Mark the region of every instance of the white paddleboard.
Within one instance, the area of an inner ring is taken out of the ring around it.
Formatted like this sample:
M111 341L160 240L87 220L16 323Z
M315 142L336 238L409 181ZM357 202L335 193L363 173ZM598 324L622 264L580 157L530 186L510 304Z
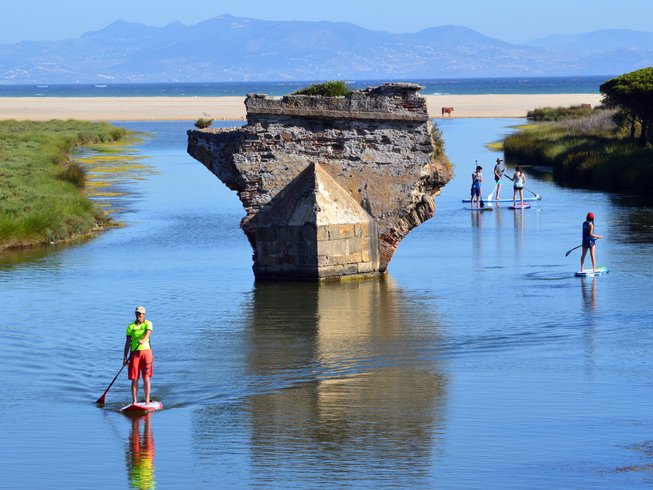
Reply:
M155 411L163 409L163 403L156 401L152 401L148 403L142 402L134 403L121 408L120 411L124 413L143 413Z
M596 276L608 273L609 271L607 267L603 266L598 266L596 272L591 269L585 269L582 271L576 272L575 275L577 277L589 277Z
M512 198L501 198L499 199L484 199L484 202L489 203L510 203L514 202ZM525 197L524 200L525 202L530 201L530 202L537 201L542 199L541 196L539 198L533 197ZM465 203L470 203L473 202L469 199L463 199L462 202Z
M522 209L527 209L531 207L531 206L529 203L525 202L523 204L519 203L512 205L509 206L509 209L519 210Z

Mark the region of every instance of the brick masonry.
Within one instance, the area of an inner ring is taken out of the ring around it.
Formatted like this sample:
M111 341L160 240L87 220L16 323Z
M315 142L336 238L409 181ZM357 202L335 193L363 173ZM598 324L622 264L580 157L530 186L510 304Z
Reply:
M425 100L417 93L421 87L415 84L394 83L355 92L349 97L294 96L276 97L249 95L245 101L248 123L241 128L195 130L188 132L188 152L203 164L231 189L236 191L247 213L240 224L254 249L254 271L257 278L288 278L307 279L384 273L399 243L409 231L433 216L435 211L434 198L453 175L446 156L436 156ZM338 205L331 202L329 214L315 212L312 219L306 201L316 205L322 191L338 196ZM314 186L291 184L308 168ZM298 221L294 225L289 222L290 214ZM278 217L269 212L274 206ZM287 244L287 249L279 248L281 243ZM369 235L371 229L375 235L374 240ZM277 204L283 198L284 206Z

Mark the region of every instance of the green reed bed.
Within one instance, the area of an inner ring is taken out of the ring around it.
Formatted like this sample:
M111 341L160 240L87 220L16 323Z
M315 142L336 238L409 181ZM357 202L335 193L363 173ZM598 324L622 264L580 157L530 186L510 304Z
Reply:
M127 131L109 124L77 121L53 121L44 122L20 121L0 121L0 249L40 244L65 240L86 235L106 222L107 216L93 204L84 192L87 176L85 167L71 159L71 151L79 146L116 141L126 137Z
M653 178L653 147L643 147L625 136L622 130L613 121L614 111L598 110L589 112L583 111L583 116L558 119L555 123L532 124L521 129L504 140L503 145L506 159L519 163L552 167L555 180L563 184L578 187L616 191L634 194L648 194L648 184Z

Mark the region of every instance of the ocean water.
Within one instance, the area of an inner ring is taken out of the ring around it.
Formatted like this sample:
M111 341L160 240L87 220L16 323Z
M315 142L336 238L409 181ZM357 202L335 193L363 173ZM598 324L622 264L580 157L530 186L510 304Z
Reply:
M218 96L243 96L249 93L258 93L276 96L289 94L313 82L241 82L195 83L100 84L6 85L0 84L0 97L120 97L143 96L183 96L187 97ZM397 80L418 83L425 87L421 93L425 95L440 94L462 95L469 94L542 94L565 93L598 93L600 85L612 76L607 75L603 77L598 76L586 77L490 78L439 79L433 80ZM391 80L365 80L361 81L350 81L351 86L358 89L378 85Z
M436 216L411 232L399 247L384 280L321 284L255 283L251 268L251 250L238 224L245 214L235 194L185 152L188 122L129 122L121 125L150 134L138 149L158 171L130 184L119 218L126 224L85 243L3 256L0 265L0 488L86 489L275 488L613 489L651 488L653 457L653 310L649 307L653 281L651 208L620 196L567 189L527 169L527 188L544 197L529 210L515 211L502 207L482 213L465 209L475 159L488 171L497 155L484 146L511 132L520 119L453 119L439 122L456 175L437 199ZM163 401L165 410L137 420L123 416L118 409L130 401L129 384L123 371L101 408L93 404L120 368L125 329L137 304L145 304L154 327L152 341L155 357L152 398ZM573 277L580 264L578 251L566 258L564 252L579 243L583 218L590 209L596 216L599 263L612 269L606 276L587 279Z

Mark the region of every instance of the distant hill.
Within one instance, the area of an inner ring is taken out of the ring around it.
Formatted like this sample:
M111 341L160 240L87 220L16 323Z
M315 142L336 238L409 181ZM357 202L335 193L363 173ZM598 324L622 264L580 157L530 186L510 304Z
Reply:
M520 45L500 41L464 27L454 26L433 27L416 33L396 34L369 30L350 23L288 21L284 22L255 20L224 15L190 26L176 22L163 27L152 27L139 23L117 21L98 31L89 32L75 39L0 45L0 83L202 82L219 81L267 81L345 79L394 79L527 76L614 75L653 65L653 33L630 31L601 31L573 36L552 36Z

